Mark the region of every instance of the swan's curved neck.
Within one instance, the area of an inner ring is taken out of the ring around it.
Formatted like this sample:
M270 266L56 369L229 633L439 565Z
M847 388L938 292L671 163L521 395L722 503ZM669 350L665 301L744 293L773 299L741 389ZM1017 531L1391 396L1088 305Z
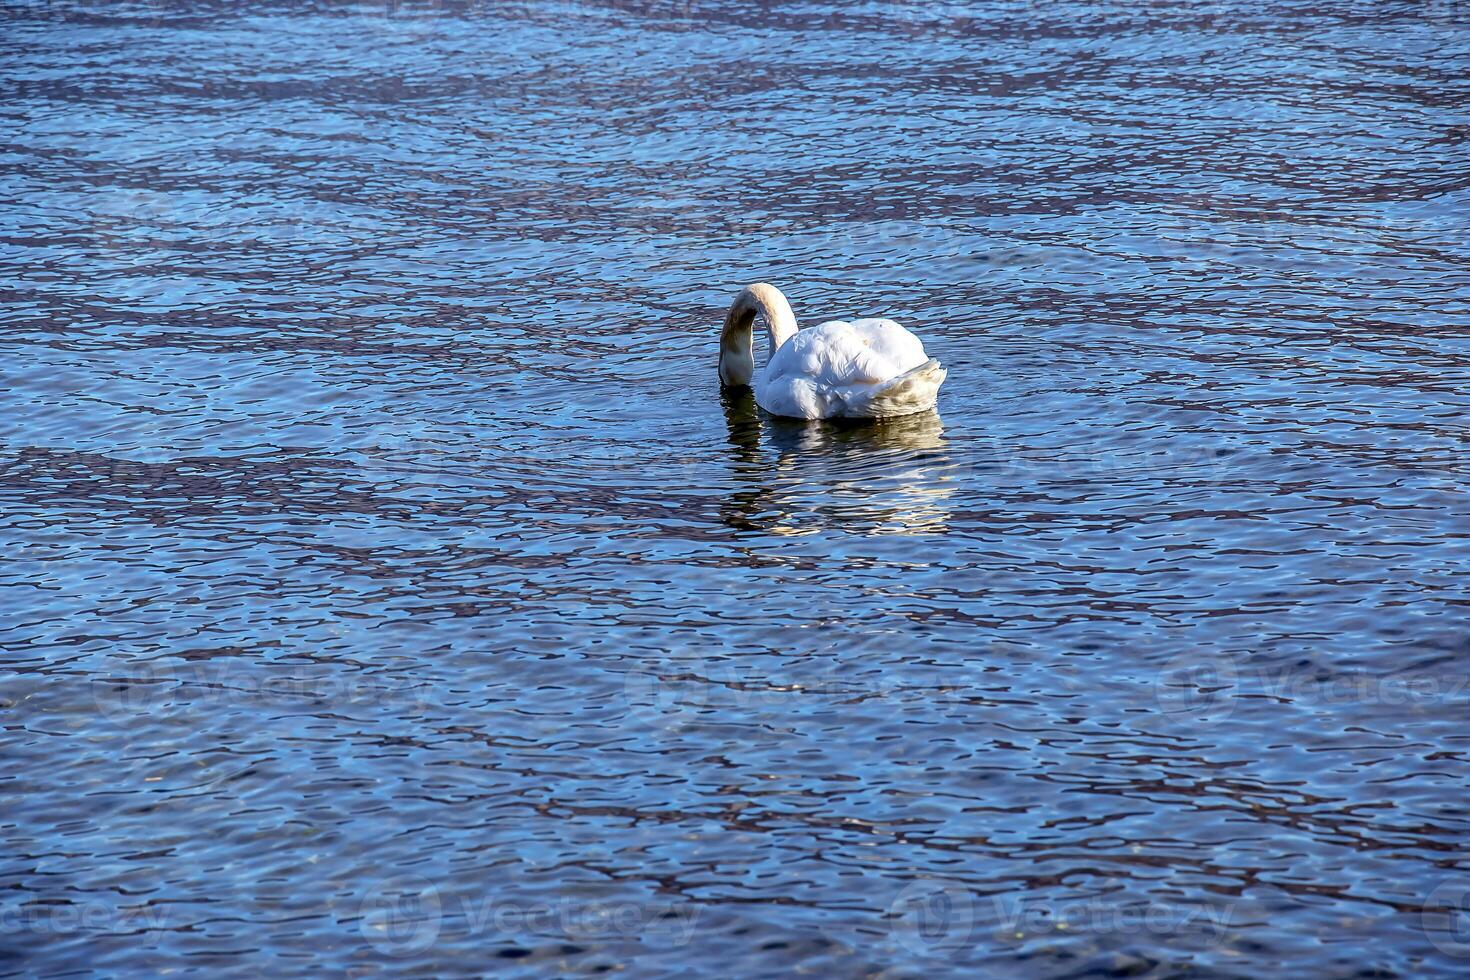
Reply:
M752 349L752 326L756 315L761 316L767 326L770 341L766 360L798 331L797 324L789 303L780 291L768 283L756 283L742 288L729 309L722 330L719 372L722 383L729 386L748 386L754 373L754 359Z

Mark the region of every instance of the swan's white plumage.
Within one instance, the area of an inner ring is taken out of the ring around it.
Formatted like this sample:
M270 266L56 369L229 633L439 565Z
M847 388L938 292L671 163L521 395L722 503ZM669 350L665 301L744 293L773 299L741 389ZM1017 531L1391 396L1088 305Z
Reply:
M885 418L934 409L938 390L947 374L937 361L929 360L919 339L893 320L873 318L850 321L829 321L812 328L798 330L788 305L777 289L762 283L745 288L731 309L722 341L722 380L750 372L728 371L725 360L749 362L749 322L759 312L768 322L774 351L765 367L752 373L757 405L774 415L812 419L840 417Z
M769 413L788 417L821 418L871 414L863 410L878 387L926 363L928 359L918 338L890 319L863 319L851 322L831 321L797 332L772 357L765 369L757 375L755 384L757 403Z

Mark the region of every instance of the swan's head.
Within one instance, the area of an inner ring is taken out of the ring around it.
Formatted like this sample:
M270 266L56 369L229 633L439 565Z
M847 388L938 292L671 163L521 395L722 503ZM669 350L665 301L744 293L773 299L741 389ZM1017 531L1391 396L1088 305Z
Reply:
M747 318L742 326L731 327L731 318L727 317L721 336L719 364L719 376L722 386L741 387L750 386L755 367L752 345L752 317Z
M798 328L789 303L776 287L764 283L757 283L742 288L728 311L721 333L719 375L722 385L735 387L751 385L755 370L752 329L755 318L759 315L766 324L770 341L769 358Z

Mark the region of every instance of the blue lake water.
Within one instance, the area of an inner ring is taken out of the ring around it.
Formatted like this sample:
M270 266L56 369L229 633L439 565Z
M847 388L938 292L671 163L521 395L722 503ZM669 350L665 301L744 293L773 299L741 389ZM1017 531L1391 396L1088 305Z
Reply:
M1065 977L1450 976L1470 970L1470 462L1470 23L1459 3L1052 3L605 2L252 4L18 2L0 7L3 409L0 415L0 976L589 974ZM868 426L782 423L717 385L717 325L737 288L758 279L782 286L802 321L892 315L950 368L937 413Z

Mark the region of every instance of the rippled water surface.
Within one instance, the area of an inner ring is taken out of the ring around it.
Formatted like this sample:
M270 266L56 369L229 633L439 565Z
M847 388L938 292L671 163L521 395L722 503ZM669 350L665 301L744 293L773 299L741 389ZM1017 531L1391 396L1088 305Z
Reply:
M0 7L3 235L0 678L0 971L8 975L457 975L622 972L629 975L1306 976L1462 975L1470 966L1470 533L1465 426L1470 380L1470 26L1462 3L992 3L665 2L93 4L60 0ZM785 287L801 321L890 314L951 369L937 413L872 426L782 423L717 387L716 325L738 286L760 279Z

